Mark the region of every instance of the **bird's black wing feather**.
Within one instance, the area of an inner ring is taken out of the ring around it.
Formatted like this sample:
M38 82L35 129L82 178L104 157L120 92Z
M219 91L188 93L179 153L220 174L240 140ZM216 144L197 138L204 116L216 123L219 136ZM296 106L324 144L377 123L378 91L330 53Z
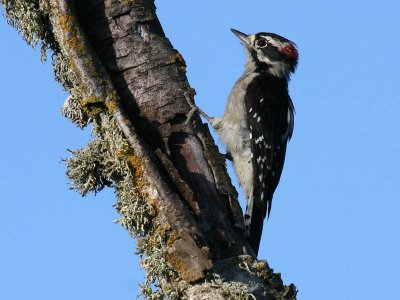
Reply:
M288 116L288 112L292 113L290 106L291 104L287 91L287 86L261 76L255 78L248 87L245 98L245 107L248 114L248 121L251 134L252 163L253 169L253 189L252 194L247 201L247 205L245 217L246 228L250 245L257 254L262 232L264 218L270 214L273 194L279 182L284 162L286 149L286 144L292 129L290 123L292 123Z

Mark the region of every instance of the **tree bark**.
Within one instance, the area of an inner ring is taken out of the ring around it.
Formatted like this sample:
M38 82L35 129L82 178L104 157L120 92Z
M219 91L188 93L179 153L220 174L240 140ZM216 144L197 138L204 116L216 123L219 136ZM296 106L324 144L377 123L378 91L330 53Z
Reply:
M75 157L67 162L72 183L83 194L92 191L96 192L106 185L115 186L119 200L117 208L123 217L123 225L134 235L139 237L139 246L150 283L158 281L159 291L151 291L148 284L142 291L150 299L162 298L215 299L296 299L295 285L284 286L278 274L274 274L265 262L256 260L245 238L242 212L237 200L237 194L227 174L224 157L219 153L207 127L196 115L191 122L186 123L190 108L185 99L185 93L193 93L187 80L185 62L166 37L158 20L154 0L88 0L82 1L62 0L12 1L0 0L6 9L9 19L20 21L13 24L29 37L28 26L24 27L21 14L16 13L16 2L37 14L37 27L44 31L37 35L43 40L43 44L54 51L56 78L72 93L63 112L81 127L92 121L97 139L83 149L72 152ZM137 221L147 214L137 214L137 205L150 207L147 221Z
M108 1L88 0L77 2L78 21L81 25L94 52L108 73L120 98L122 106L128 113L130 122L137 132L140 144L148 150L142 155L151 158L150 164L154 169L149 175L156 186L160 196L157 204L179 234L172 246L170 254L171 260L188 270L194 271L192 257L197 251L200 258L204 252L204 258L196 274L190 274L188 279L196 280L202 277L201 273L211 267L213 261L221 259L249 253L249 249L243 234L243 223L235 192L229 181L221 159L216 151L215 145L210 143L210 134L197 116L194 121L196 126L185 126L186 116L190 110L183 94L190 90L185 73L185 64L183 59L166 38L155 14L155 7L153 1L130 1L129 5L119 1ZM188 227L191 231L186 233ZM150 172L149 167L145 169Z

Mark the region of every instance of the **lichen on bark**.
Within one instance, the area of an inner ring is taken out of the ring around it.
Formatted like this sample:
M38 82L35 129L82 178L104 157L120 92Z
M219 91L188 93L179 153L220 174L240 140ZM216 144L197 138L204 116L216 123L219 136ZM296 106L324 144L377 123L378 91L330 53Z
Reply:
M57 46L54 40L54 37L48 25L48 20L46 17L46 12L48 12L47 0L33 0L29 1L23 0L0 0L0 5L2 5L5 11L5 15L8 23L16 29L24 40L31 46L34 47L40 45L42 59L46 59L46 51L50 49L54 50Z

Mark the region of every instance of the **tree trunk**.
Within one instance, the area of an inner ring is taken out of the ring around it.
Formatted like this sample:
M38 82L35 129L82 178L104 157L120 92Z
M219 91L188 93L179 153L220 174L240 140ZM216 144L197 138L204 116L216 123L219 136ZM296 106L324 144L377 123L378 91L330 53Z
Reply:
M71 94L62 112L82 128L92 121L95 138L84 148L72 152L73 156L67 160L67 173L74 188L83 194L100 191L104 186L113 186L117 192L117 209L121 215L120 223L134 236L138 238L138 247L147 276L141 292L149 299L169 298L174 299L296 299L295 285L284 286L278 274L274 274L265 261L256 261L245 238L242 213L237 200L237 194L227 174L224 157L218 152L207 126L197 116L186 122L190 108L185 99L185 93L193 93L185 74L185 62L166 37L156 16L154 0L87 0L83 1L59 0L0 0L12 25L18 28L29 44L41 43L44 51L49 47L54 53L53 61L56 77ZM158 290L150 287L157 281Z

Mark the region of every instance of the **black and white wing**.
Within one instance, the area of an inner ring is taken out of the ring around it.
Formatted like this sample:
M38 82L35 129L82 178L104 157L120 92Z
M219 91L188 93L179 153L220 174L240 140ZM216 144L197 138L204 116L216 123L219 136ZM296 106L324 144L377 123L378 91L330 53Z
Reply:
M286 150L286 144L292 133L293 129L293 106L289 97L286 86L281 87L277 85L270 86L261 81L266 79L260 76L254 80L248 87L245 98L245 107L248 114L248 123L251 134L251 142L253 177L252 191L247 202L245 217L245 222L249 243L257 255L265 217L270 215L273 194L279 182L284 163Z

